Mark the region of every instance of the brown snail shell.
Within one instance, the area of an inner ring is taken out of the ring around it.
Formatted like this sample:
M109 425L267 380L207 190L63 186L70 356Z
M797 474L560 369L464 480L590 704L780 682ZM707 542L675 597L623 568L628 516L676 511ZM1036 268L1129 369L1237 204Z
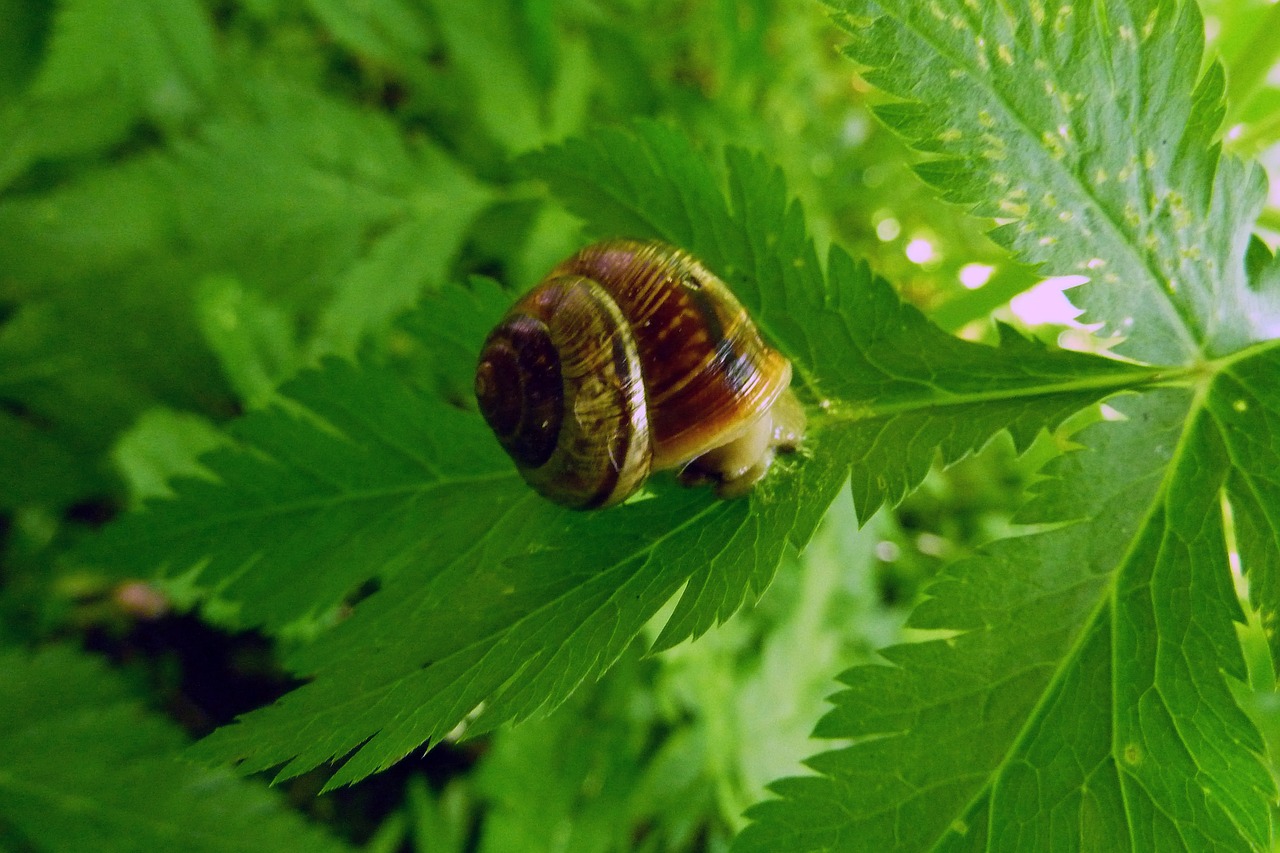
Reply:
M802 437L805 414L790 392L791 362L764 344L746 311L721 280L688 253L662 243L615 240L590 245L561 264L513 306L486 339L476 372L476 395L482 414L529 484L548 499L579 509L617 504L635 492L652 471L686 466L682 477L688 481L715 480L722 497L744 493L767 472L775 449L794 449Z

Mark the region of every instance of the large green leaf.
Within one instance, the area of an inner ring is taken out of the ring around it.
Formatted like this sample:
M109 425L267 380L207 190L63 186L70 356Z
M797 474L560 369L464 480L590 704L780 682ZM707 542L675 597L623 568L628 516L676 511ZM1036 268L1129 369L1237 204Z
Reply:
M814 415L802 457L784 460L748 500L721 502L658 477L653 497L600 513L572 513L545 503L522 484L477 415L410 390L386 370L335 362L284 387L288 405L252 415L232 428L243 448L216 452L206 464L222 481L180 483L177 499L116 523L83 555L123 573L151 573L157 564L238 606L244 623L276 628L331 609L370 578L382 583L347 619L294 657L293 665L312 682L206 740L197 749L205 758L241 761L246 771L285 764L285 776L349 755L331 784L354 781L466 723L471 734L560 703L583 678L599 676L671 597L680 594L656 647L700 634L765 590L788 543L801 548L852 470L863 514L918 482L941 449L949 462L1010 427L1022 442L1101 395L1153 377L1146 369L1072 353L1054 353L1009 333L1000 349L955 341L934 329L866 268L835 251L824 275L777 172L752 155L729 155L729 199L716 190L717 178L678 135L653 125L635 133L604 132L529 161L552 176L576 166L604 222L617 214L615 178L659 190L680 180L693 189L649 215L634 211L632 235L660 234L693 248L737 287L774 339L796 359ZM505 306L501 291L479 284L469 298L443 297L427 308L432 328L456 329L442 350L443 368L456 377L478 350L486 326L467 314L496 317Z
M996 231L1015 251L1057 273L1092 272L1079 297L1094 313L1128 335L1123 351L1137 358L1190 368L1163 370L1164 384L1109 401L1124 420L1099 423L1079 436L1087 448L1059 459L1021 520L1056 528L993 544L984 555L949 568L911 618L913 627L947 632L948 638L885 649L888 665L853 669L818 733L854 744L810 759L819 775L776 784L781 799L753 809L754 824L738 839L738 850L1026 849L1269 850L1275 786L1262 760L1263 742L1232 696L1230 683L1246 677L1234 623L1243 621L1227 553L1231 532L1268 635L1277 613L1280 492L1276 489L1280 290L1274 257L1249 236L1259 194L1258 169L1222 157L1211 140L1221 116L1221 72L1213 66L1197 84L1203 30L1193 3L1018 4L846 2L851 55L869 67L868 78L905 101L882 109L882 116L919 149L942 156L919 167L951 199L975 204L977 212L1013 220Z
M649 236L687 247L724 275L767 333L794 361L804 387L831 415L819 421L841 448L834 464L851 467L855 502L864 520L884 503L895 503L922 479L939 450L944 463L953 462L1003 428L1012 430L1018 449L1024 449L1039 430L1055 424L1111 387L1147 380L1152 374L1145 369L1043 348L1002 326L1000 348L976 345L945 334L897 296L888 285L836 247L830 252L825 274L805 231L801 207L788 199L780 173L761 158L733 148L728 152L729 182L727 199L718 189L716 178L687 143L659 126L645 124L634 135L604 131L525 160L597 234Z
M1262 849L1270 835L1268 802L1276 792L1261 760L1262 740L1231 696L1226 676L1242 681L1246 673L1231 621L1241 618L1228 566L1219 490L1232 474L1227 443L1245 424L1224 424L1195 388L1179 386L1112 400L1127 420L1095 425L1079 436L1088 447L1051 465L1052 478L1021 518L1031 523L1078 519L1064 527L996 543L984 555L949 568L911 618L912 627L955 633L947 639L883 649L890 666L855 668L841 677L848 686L817 730L823 737L858 740L855 745L818 756L809 763L823 775L784 781L773 786L782 799L753 808L755 823L739 840L739 850L1025 849ZM1280 370L1280 347L1232 363L1224 374ZM1209 389L1209 400L1221 397L1220 380Z
M1134 0L1082 3L1058 0L999 3L833 0L851 40L847 53L865 68L867 80L901 100L881 106L877 114L916 148L934 155L917 170L948 199L973 206L975 213L1004 221L992 235L1028 262L1042 263L1055 274L1087 274L1093 282L1076 293L1093 318L1128 337L1121 350L1150 363L1183 364L1205 355L1221 355L1280 332L1280 303L1251 289L1242 268L1251 226L1264 198L1265 180L1259 168L1222 155L1213 138L1222 119L1223 73L1214 63L1198 81L1204 38L1198 7L1189 0Z

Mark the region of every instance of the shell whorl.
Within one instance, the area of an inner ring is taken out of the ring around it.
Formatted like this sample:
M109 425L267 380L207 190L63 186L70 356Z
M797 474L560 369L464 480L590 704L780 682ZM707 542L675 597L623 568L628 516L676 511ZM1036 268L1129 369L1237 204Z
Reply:
M605 506L626 499L651 472L652 444L642 373L634 335L609 291L599 283L576 275L552 275L518 302L487 339L477 371L476 392L481 411L527 482L543 495L559 503L579 508Z

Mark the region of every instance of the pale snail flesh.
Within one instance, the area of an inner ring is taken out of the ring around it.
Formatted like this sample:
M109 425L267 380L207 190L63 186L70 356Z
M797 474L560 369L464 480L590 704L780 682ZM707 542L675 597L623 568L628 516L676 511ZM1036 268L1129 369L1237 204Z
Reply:
M777 450L795 450L803 436L806 415L790 390L791 362L765 344L745 309L718 277L685 251L660 243L614 239L588 246L552 270L538 285L517 301L486 339L476 372L475 393L482 414L526 481L539 493L560 504L581 509L613 505L636 493L652 471L680 468L685 483L714 482L721 498L744 494L767 473Z

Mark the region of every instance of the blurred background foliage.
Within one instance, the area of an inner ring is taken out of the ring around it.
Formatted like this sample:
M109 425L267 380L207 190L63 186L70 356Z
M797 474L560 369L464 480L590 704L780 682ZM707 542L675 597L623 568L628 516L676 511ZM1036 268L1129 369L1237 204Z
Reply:
M207 624L141 583L110 589L92 570L63 558L69 545L116 514L167 491L172 477L201 474L198 455L225 441L219 424L271 401L278 383L327 354L398 364L408 379L470 406L467 379L436 374L432 353L450 344L413 307L423 296L483 273L518 291L585 240L577 223L513 168L514 155L599 125L646 117L678 125L710 153L730 143L758 149L781 165L822 243L836 240L869 262L942 327L978 340L991 336L993 316L1072 346L1095 346L1055 284L1010 261L961 210L941 202L912 174L908 154L869 114L878 98L838 54L839 38L820 4L764 0L141 0L0 0L0 645L34 646L65 639L109 658L143 700L198 736L281 694L291 685L275 663L274 640ZM790 558L762 604L699 641L653 659L636 653L553 715L464 745L446 745L352 788L318 797L318 774L287 784L289 802L339 836L374 850L721 850L770 780L797 772L819 745L808 737L841 670L902 637L901 622L939 566L1012 529L1010 519L1037 467L1063 443L1047 435L1021 459L1004 440L929 480L900 507L858 529L848 500L838 502L807 553ZM1280 132L1280 3L1220 0L1205 4L1209 35L1230 69L1227 145L1275 163ZM1280 731L1271 695L1251 700L1269 737ZM1280 230L1275 189L1262 225Z

